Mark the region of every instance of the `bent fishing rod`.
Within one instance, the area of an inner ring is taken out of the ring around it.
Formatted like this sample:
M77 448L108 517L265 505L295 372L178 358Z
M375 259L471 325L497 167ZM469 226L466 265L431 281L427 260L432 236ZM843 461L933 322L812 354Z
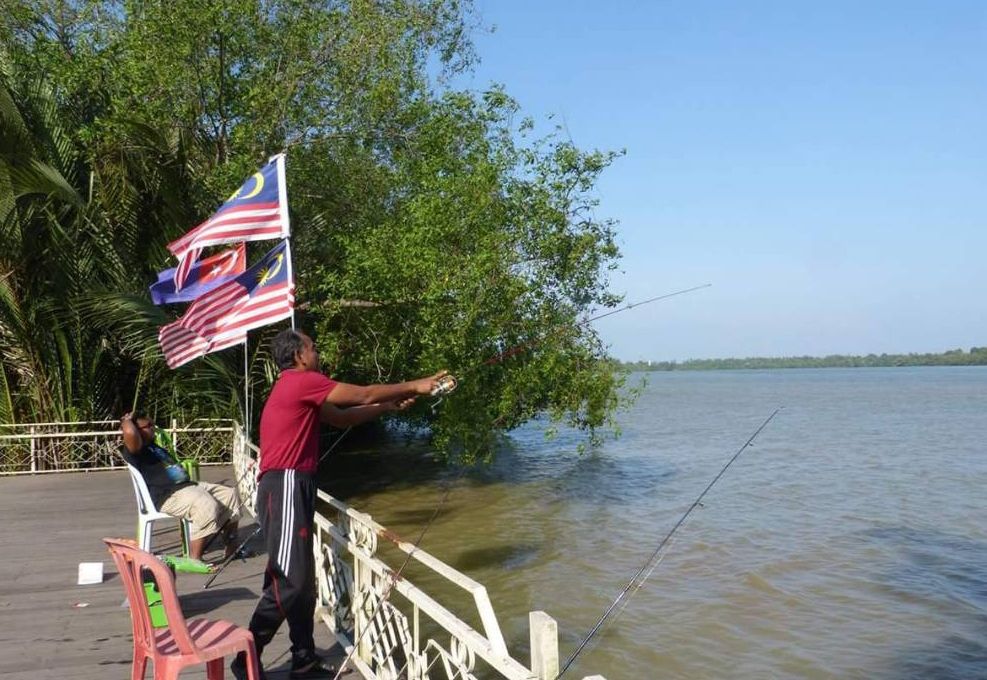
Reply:
M636 586L635 590L640 588L651 574L642 577L672 537L695 509L701 505L701 501L727 470L752 443L759 434L784 407L778 407L771 414L755 431L720 470L660 542L657 547L606 610L577 648L569 657L555 679L561 678L579 655L602 628L621 602L631 591Z
M510 356L547 338L554 331L574 325L579 326L640 306L709 287L713 284L702 285L676 291L633 303L629 303L621 307L574 324L562 324L552 329L543 337L523 344L494 356L459 373L460 377L484 365L492 365ZM372 621L380 608L384 605L418 547L448 499L452 489L468 468L464 465L459 473L448 485L442 497L411 547L401 565L391 576L387 587L371 613L369 620ZM433 404L433 410L444 396L454 391L458 386L458 378L450 374L439 379L437 386L431 395L440 399ZM353 641L351 649L340 665L333 679L338 680L344 671L363 638L373 626L368 626L359 637ZM351 428L347 428L334 444L333 448L347 435Z
M577 327L587 325L595 321L641 306L698 290L711 287L711 283L692 287L665 294L660 295L633 303L629 303L618 308L577 322L559 324L550 328L540 337L517 345L491 357L481 363L462 372L461 375L484 365L493 365L518 353L523 350L539 344L561 330L572 327Z
M629 303L618 308L580 321L559 324L548 329L541 336L516 345L490 357L459 372L458 377L450 374L440 379L438 389L431 395L441 397L431 405L433 414L444 396L454 391L458 386L459 379L485 366L494 365L525 350L537 346L560 331L568 328L584 326L596 321L637 307L709 287L711 283L704 284L660 295L633 303Z

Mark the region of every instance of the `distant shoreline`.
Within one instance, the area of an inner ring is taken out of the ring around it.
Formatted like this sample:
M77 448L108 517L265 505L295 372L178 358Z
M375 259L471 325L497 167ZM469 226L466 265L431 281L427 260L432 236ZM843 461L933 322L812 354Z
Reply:
M968 351L960 349L950 350L942 353L906 354L831 355L823 357L802 356L798 357L758 357L715 359L692 359L684 361L655 361L617 362L622 368L631 371L676 371L759 369L811 368L905 367L916 366L966 366L987 365L987 347L973 347Z

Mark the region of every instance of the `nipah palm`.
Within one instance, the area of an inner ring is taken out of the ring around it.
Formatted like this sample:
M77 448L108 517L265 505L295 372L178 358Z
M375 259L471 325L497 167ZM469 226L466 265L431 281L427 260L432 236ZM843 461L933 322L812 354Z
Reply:
M192 170L184 152L190 142L180 135L165 135L134 121L117 122L100 140L98 149L75 138L75 131L93 123L68 106L43 81L18 78L7 66L0 75L0 380L0 422L46 422L113 417L139 400L142 407L161 413L212 413L217 401L228 405L239 391L226 358L215 358L175 375L164 366L156 341L156 329L170 317L147 301L146 288L160 263L166 241L194 223L187 198ZM212 387L188 399L175 381L181 379ZM211 379L197 380L205 372Z

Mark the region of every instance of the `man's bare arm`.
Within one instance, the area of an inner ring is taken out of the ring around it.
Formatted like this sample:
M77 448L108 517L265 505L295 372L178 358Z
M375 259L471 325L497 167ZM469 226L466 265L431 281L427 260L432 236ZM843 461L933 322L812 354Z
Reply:
M402 383L371 385L364 386L345 383L338 383L326 397L326 402L339 407L345 407L399 401L409 398L429 394L435 389L438 379L448 372L441 371L432 376Z
M123 437L124 445L130 453L137 454L143 447L143 441L139 431L136 425L133 421L129 412L121 416L120 427Z
M393 402L377 403L346 408L340 408L328 401L324 402L320 411L320 418L323 423L327 423L338 428L346 428L367 422L385 413L397 410L401 410L411 403L412 398L399 403Z

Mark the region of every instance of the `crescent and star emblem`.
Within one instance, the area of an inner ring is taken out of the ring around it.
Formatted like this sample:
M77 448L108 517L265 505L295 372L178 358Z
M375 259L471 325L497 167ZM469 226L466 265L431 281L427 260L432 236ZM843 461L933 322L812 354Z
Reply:
M261 271L258 281L258 286L262 286L275 277L280 271L283 265L284 257L284 253L279 253L276 257L275 261L273 265Z
M216 278L233 270L236 264L238 257L238 250L231 250L225 259L225 262L221 262L209 270L202 279L204 281L208 281Z
M255 180L255 185L252 190L245 194L241 195L241 193L249 181L245 182L227 201L231 201L236 199L245 200L252 198L260 193L264 186L264 178L261 172L257 172L250 178Z

